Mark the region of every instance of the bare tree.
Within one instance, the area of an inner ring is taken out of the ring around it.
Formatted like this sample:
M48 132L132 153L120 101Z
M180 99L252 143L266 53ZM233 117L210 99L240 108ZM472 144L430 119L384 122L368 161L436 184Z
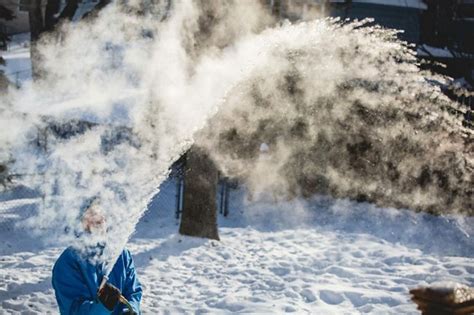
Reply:
M39 55L37 49L37 43L43 33L48 32L53 32L57 26L63 21L71 21L76 14L80 0L67 0L65 7L61 10L61 0L47 0L45 9L42 8L42 0L30 0L29 7L28 6L31 40L31 54L33 78L38 78L40 75L40 71L38 67L39 59ZM111 0L102 0L93 8L93 12L97 12L108 4Z
M6 7L2 5L0 5L0 20L11 20L15 18L15 17L12 11ZM7 33L2 26L2 24L0 24L0 47L4 48L5 49L7 48L7 44L10 38L9 37ZM0 70L0 91L6 89L8 86L8 80L5 76L2 70ZM5 65L5 60L0 55L0 65Z

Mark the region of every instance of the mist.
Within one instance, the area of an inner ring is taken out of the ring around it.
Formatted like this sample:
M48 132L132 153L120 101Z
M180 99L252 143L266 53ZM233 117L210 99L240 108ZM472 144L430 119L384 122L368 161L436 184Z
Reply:
M426 78L432 75L420 71L414 54L407 45L396 38L396 32L358 22L349 23L328 19L320 19L294 24L277 24L257 1L179 1L167 13L162 3L151 4L139 1L128 4L113 3L101 11L98 17L63 25L57 34L44 37L38 45L40 78L18 90L12 89L0 98L0 120L5 131L0 138L4 154L15 158L13 169L20 174L32 174L22 180L29 186L34 187L44 196L38 214L25 223L30 230L54 244L70 244L84 251L98 243L107 243L106 252L96 259L111 263L128 241L151 198L168 175L171 164L193 144L206 148L223 173L240 179L259 195L262 191L279 189L278 195L288 199L317 193L363 199L382 204L432 211L472 212L472 133L441 109L451 102ZM81 219L84 202L97 196L106 221L107 233L99 235L85 233ZM51 126L76 122L71 137L58 137ZM269 158L259 158L259 146L264 142L270 146ZM78 121L90 122L85 129Z
M279 39L261 72L235 87L210 124L200 132L196 142L205 146L228 176L240 178L248 186L250 191L262 195L271 192L281 200L324 194L361 201L370 201L382 206L406 208L434 213L472 213L473 161L472 130L463 127L460 120L450 115L445 109L455 105L438 89L447 79L420 70L413 50L405 43L398 40L395 31L372 26L371 20L349 23L326 19L300 23L272 29L270 37ZM263 142L270 148L263 155L259 148Z

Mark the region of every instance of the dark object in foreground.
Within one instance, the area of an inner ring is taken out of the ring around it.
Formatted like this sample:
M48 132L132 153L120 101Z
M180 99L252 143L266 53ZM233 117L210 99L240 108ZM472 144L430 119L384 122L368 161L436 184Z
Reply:
M453 314L457 315L474 314L474 289L460 284L447 284L443 286L420 288L410 290L410 294L412 295L412 301L414 301L423 315L442 315Z
M113 311L119 300L121 294L120 290L113 285L108 283L107 283L99 290L98 294L98 298L102 303L108 310Z
M101 302L109 311L113 311L116 306L119 302L123 303L127 308L127 310L122 311L122 314L131 315L135 315L137 314L134 310L132 305L128 301L121 293L119 289L113 285L107 282L109 278L108 276L104 276L98 290L98 298Z

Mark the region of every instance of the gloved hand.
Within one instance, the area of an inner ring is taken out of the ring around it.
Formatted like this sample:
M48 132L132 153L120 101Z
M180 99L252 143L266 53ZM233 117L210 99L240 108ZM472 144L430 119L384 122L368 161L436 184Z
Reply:
M113 285L109 283L106 283L98 292L97 296L100 301L108 310L112 311L115 307L119 301L119 297L121 294L120 290Z

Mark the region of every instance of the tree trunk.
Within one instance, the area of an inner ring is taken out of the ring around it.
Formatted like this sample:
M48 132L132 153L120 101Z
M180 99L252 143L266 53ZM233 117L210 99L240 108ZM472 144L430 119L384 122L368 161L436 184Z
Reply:
M217 169L214 163L203 149L193 146L187 154L186 162L183 210L179 233L185 235L219 240L217 225L217 210L216 199L218 174Z
M39 62L40 57L37 48L37 42L39 39L41 34L44 30L43 23L43 18L41 4L41 0L33 0L29 9L30 38L31 40L30 49L32 69L32 75L33 79L39 78L40 74L39 66L40 60Z
M99 12L108 5L111 1L112 0L100 0L98 4L90 11L85 13L82 18L85 19L90 19L95 18L97 17Z
M273 0L271 4L271 7L272 13L275 17L280 18L281 18L281 14L282 14L281 10L282 4L282 0Z
M32 68L32 76L35 80L41 77L41 70L40 65L41 61L41 57L38 51L37 43L40 38L41 34L47 31L52 32L57 24L64 19L72 20L78 8L79 0L67 0L66 5L59 17L56 17L60 9L60 0L48 0L46 4L45 14L43 20L43 11L41 6L42 2L41 0L32 0L31 6L29 9L29 18L31 38L31 44L30 48Z
M43 18L41 6L41 0L35 0L31 2L31 6L29 9L29 20L30 28L31 42L35 42L39 39L40 35L43 31Z
M79 0L68 0L65 7L61 13L58 20L69 19L67 20L72 20L77 10Z
M44 26L45 31L49 32L53 31L56 23L57 23L57 19L56 15L59 13L60 7L60 0L48 0L46 7L45 13L45 17Z
M9 82L7 78L1 70L0 73L0 92L3 93L8 89Z

